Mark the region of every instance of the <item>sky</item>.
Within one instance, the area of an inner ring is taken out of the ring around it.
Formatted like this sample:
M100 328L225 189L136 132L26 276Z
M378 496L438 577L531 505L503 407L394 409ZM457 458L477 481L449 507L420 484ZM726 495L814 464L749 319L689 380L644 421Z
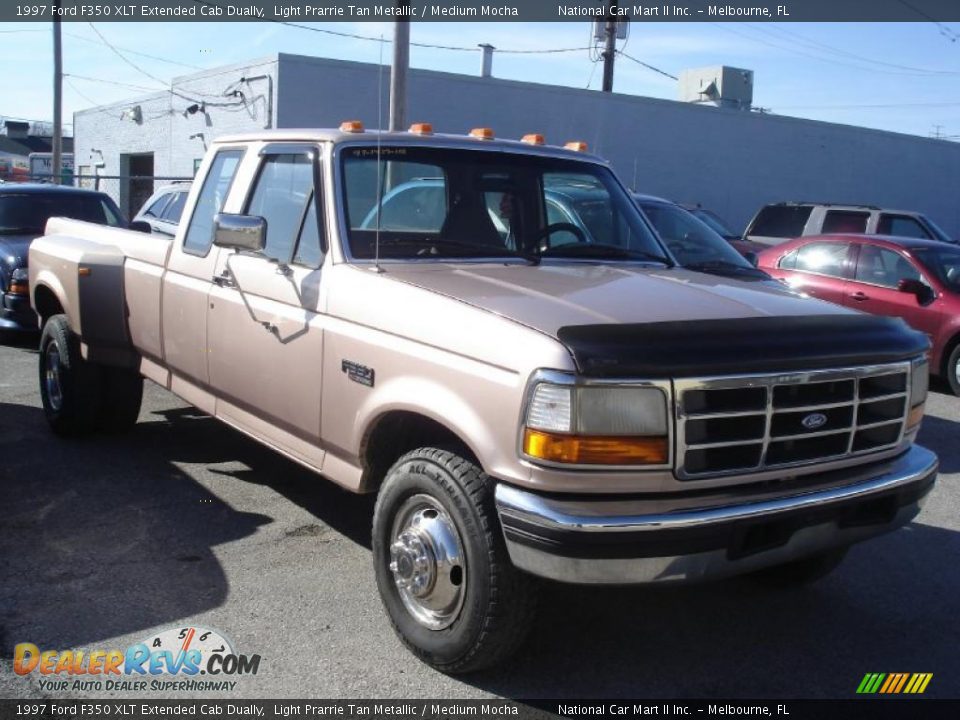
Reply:
M678 83L666 75L678 76L682 69L723 65L754 70L754 106L779 114L960 141L960 24L916 23L633 23L616 62L614 92L677 100ZM390 65L393 23L304 23L314 31L272 23L70 23L63 23L64 87L64 122L71 122L73 112L101 104L124 101L162 87L162 83L194 71L284 52ZM543 23L412 23L411 42L427 45L457 46L463 50L411 47L410 60L413 67L476 75L480 70L480 42L496 46L492 72L496 77L600 90L603 66L593 51L589 22ZM52 41L49 23L0 23L0 117L47 121L52 120ZM367 36L375 40L343 37L318 30ZM511 53L498 50L544 51L571 48L575 51Z

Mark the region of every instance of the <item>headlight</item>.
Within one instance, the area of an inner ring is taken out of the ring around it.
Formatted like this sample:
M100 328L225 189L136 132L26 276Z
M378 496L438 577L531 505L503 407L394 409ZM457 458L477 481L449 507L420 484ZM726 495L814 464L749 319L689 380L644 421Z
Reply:
M907 422L907 429L911 430L920 424L924 413L924 405L927 397L929 384L929 363L926 357L912 361L912 368L910 402L910 409Z
M13 295L29 295L28 283L29 279L29 273L27 268L16 268L12 273L8 292Z
M539 382L532 389L524 420L522 450L528 457L555 463L595 465L663 465L669 461L667 407L667 397L663 390L656 387L618 386L578 386Z

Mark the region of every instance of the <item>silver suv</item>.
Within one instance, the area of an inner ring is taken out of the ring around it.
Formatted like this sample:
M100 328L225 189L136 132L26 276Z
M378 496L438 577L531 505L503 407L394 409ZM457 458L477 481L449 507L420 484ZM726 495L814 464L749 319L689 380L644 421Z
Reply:
M767 245L776 245L787 240L803 236L840 233L847 234L876 234L937 240L950 243L956 242L927 216L919 212L862 205L850 205L804 202L782 202L765 205L750 222L744 234L744 239Z

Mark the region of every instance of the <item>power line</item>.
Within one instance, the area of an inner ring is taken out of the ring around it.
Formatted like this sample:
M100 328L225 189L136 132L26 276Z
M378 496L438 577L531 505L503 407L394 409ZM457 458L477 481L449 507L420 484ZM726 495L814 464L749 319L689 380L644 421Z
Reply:
M780 50L789 52L825 63L847 67L863 71L893 75L910 76L931 76L930 71L915 72L899 72L892 70L886 70L845 62L837 58L828 58L818 54L794 47L790 47L745 33L731 27L732 23L710 23L715 26L752 41ZM951 71L941 71L947 74Z
M204 68L170 59L119 46L112 46L117 49L129 54L145 57L154 60L195 70L203 70ZM72 38L94 44L110 46L108 43L90 38L74 33L66 32L64 34ZM36 31L40 33L46 31Z
M673 80L678 80L678 77L656 67L642 61L620 50L616 53L650 70Z
M935 25L938 29L941 35L948 39L951 43L956 43L960 35L947 26L925 12L905 0L898 0L898 2Z
M147 77L166 86L167 82L155 76L144 70L130 60L108 41L100 32L92 22L87 23L90 27L110 50L125 63Z
M751 29L776 37L771 31L776 31L785 36L795 38L809 47L814 46L822 48L829 52L854 59L873 64L908 71L912 73L955 76L960 75L960 71L956 71L922 68L877 60L850 52L804 36L772 24L768 29L758 25L750 25Z

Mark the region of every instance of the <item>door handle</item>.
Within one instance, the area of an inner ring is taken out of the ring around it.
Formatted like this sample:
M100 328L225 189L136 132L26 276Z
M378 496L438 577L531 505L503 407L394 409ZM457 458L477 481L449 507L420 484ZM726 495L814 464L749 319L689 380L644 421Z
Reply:
M212 278L212 282L219 287L230 288L234 288L238 285L229 270L225 270L220 275L216 275Z
M850 296L852 300L860 302L865 301L871 298L863 292L857 291L859 292L852 293Z

